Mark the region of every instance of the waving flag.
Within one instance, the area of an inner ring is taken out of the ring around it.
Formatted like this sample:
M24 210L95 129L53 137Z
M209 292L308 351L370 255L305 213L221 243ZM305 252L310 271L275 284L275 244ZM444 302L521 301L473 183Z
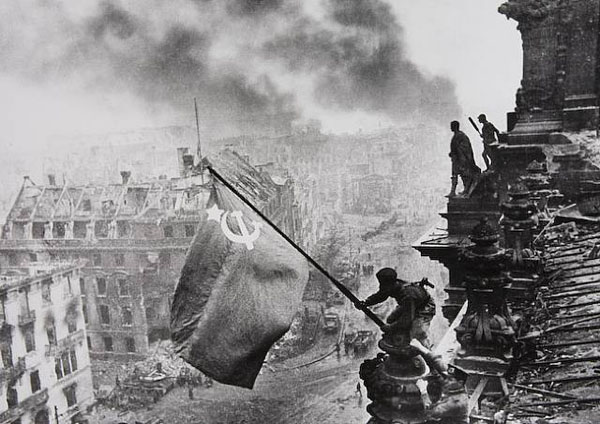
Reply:
M215 180L214 189L202 222L190 248L176 291L171 312L171 331L176 350L185 360L212 378L222 383L252 388L269 349L289 328L300 303L308 277L308 266L306 260L272 228L226 187Z

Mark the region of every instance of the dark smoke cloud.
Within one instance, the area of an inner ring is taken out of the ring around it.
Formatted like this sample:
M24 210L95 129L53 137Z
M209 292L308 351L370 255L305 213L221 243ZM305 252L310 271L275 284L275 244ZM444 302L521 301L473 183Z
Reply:
M339 108L360 108L382 112L398 120L414 111L440 119L459 112L452 82L443 78L427 78L405 56L402 44L402 30L393 16L388 5L376 0L328 0L328 14L333 21L343 26L343 30L321 28L316 32L311 22L302 22L289 33L267 43L264 47L264 53L270 58L283 58L290 70L319 71L315 93L320 103Z
M39 83L66 83L75 90L102 93L131 93L152 111L164 108L189 116L192 97L197 97L204 121L220 121L235 126L235 122L251 120L255 117L284 112L286 116L326 119L327 111L341 112L358 110L387 117L396 122L405 122L420 113L438 119L458 112L452 84L444 78L427 78L407 58L403 50L402 30L388 4L380 0L320 0L321 13L308 13L305 4L298 0L175 0L168 2L145 0L123 2L87 0L88 7L76 9L73 4L61 3L51 7L34 0L24 0L22 5L0 17L0 26L13 19L9 30L0 30L0 51L4 58L0 73L18 75Z
M279 9L283 4L283 0L231 0L228 4L228 12L235 15L245 15L264 14Z
M121 39L126 39L132 36L137 29L137 25L134 18L124 10L117 6L109 2L103 2L100 6L100 13L89 21L89 28L93 36L97 39L101 39L105 34L109 33Z
M400 29L388 4L382 3L381 1L365 0L328 0L331 15L334 20L342 25L350 27L352 26L366 28L371 30L384 31L388 31L393 28L395 33Z

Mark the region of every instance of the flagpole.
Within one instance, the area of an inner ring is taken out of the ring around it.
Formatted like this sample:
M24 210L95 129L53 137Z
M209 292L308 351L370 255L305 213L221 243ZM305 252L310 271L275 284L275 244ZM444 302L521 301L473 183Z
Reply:
M228 182L216 171L211 166L207 166L208 171L218 180L222 183L256 213L266 222L311 264L319 271L354 304L355 307L360 310L369 318L377 324L381 328L386 324L367 307L362 305L360 300L344 285L332 276L318 263L307 253L282 231L278 227L247 199L234 187Z

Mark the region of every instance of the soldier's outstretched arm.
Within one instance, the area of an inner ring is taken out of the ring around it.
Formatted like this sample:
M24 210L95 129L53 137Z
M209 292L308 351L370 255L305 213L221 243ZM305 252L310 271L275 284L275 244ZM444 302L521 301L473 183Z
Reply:
M388 293L382 292L383 291L378 291L367 298L363 303L366 306L370 306L384 302L389 297Z

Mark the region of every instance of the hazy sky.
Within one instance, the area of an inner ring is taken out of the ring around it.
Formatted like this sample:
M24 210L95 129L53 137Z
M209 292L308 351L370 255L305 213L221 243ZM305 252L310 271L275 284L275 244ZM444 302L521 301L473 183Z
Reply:
M466 117L470 115L475 119L479 113L485 113L496 122L499 129L505 129L505 113L514 109L515 93L519 85L522 73L522 51L520 34L516 29L516 23L497 12L497 8L503 2L495 0L392 0L391 3L405 29L405 35L409 56L419 65L430 72L449 76L455 83L458 96Z
M338 5L336 21L322 11L324 0L307 0L289 8L284 23L275 14L244 16L244 7L220 9L216 5L205 15L191 8L192 0L175 0L168 2L129 0L117 1L1 0L0 5L0 52L4 58L0 68L0 147L37 148L48 134L110 132L144 126L161 126L173 124L193 124L192 109L184 113L177 103L163 101L164 84L176 87L168 93L187 105L189 95L172 77L167 60L171 58L190 68L186 78L194 79L194 56L205 58L203 34L188 30L198 22L203 31L212 31L219 36L210 40L212 49L210 59L221 65L228 62L234 70L225 79L208 66L208 80L199 82L199 89L206 89L211 102L223 92L244 97L233 106L243 110L245 104L261 105L268 109L288 101L279 88L291 87L302 114L309 118L322 117L325 130L366 128L391 116L404 102L396 92L370 92L372 80L367 85L337 57L333 60L328 50L338 42L360 41L363 23L339 10L342 0L327 0ZM501 130L505 125L505 113L514 107L514 97L521 75L520 38L514 23L496 12L501 0L387 0L403 30L379 16L378 31L387 37L398 34L402 40L398 45L385 45L400 58L395 62L379 58L385 66L401 65L402 71L390 70L396 85L418 84L430 91L437 86L445 97L449 88L441 77L446 77L455 84L456 94L465 116L457 116L466 124L466 116L486 112ZM328 38L318 45L326 61L321 68L332 72L329 80L305 78L312 69L309 63L299 63L287 47L292 46L301 54L307 54L297 39L286 39L287 26L310 35L325 33ZM253 38L260 40L261 55L265 53L265 45L279 48L278 56L262 61L255 61ZM362 101L371 108L368 113L340 111L339 107L357 108ZM145 49L165 56L149 68ZM143 88L127 74L133 68L144 74ZM324 106L306 93L320 87L313 96L328 96ZM169 33L163 21L183 26L179 32ZM364 41L343 52L364 52ZM182 47L186 56L172 54L171 45ZM302 7L302 19L293 18L293 7ZM390 96L376 113L378 97ZM157 66L162 67L160 78L153 74ZM380 0L362 0L363 3L378 4ZM242 4L244 0L228 0L230 4ZM277 0L264 4L290 4ZM356 80L349 84L344 83L347 76ZM261 73L267 74L271 79L261 80ZM137 88L131 91L127 85L129 81ZM274 30L279 38L268 38ZM235 16L233 25L225 19ZM148 88L156 88L158 92L148 93ZM358 68L366 64L356 61ZM408 96L407 103L416 101Z

